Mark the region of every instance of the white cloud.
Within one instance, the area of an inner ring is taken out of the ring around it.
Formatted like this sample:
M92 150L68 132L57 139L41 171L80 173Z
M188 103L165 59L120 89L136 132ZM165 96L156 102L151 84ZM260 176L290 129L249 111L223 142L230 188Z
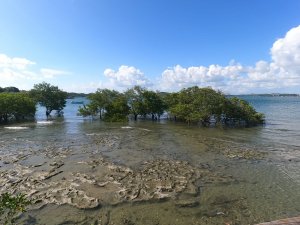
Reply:
M292 74L297 73L299 76L300 68L300 26L293 28L287 32L284 38L281 38L276 41L273 45L271 49L271 53L272 59L276 65L277 65L283 68L287 71Z
M131 66L121 65L117 71L114 70L109 68L104 71L104 75L109 79L109 82L105 85L111 88L120 89L129 88L135 85L137 85L145 87L151 86L151 82L147 79L143 72L136 68Z
M35 62L32 61L25 58L11 57L8 56L4 54L0 54L0 79L1 81L0 86L16 86L19 84L23 84L23 83L28 81L29 80L34 80L38 78L37 74L29 70L30 65L35 65Z
M201 87L210 86L219 89L229 93L243 93L275 91L283 88L292 87L300 87L300 25L288 31L284 37L275 41L270 51L271 55L271 62L259 61L253 66L244 66L233 61L232 61L226 66L217 65L190 67L185 68L179 65L167 69L162 73L161 80L159 83L158 88L162 90L175 91L184 87L188 87L194 85L203 86Z
M45 68L41 68L43 69L40 69L41 75L45 78L51 78L49 79L56 77L54 76L65 75L69 75L70 73L70 72L59 70Z
M200 65L196 66L186 67L179 65L165 69L158 78L149 78L139 69L132 66L122 65L116 70L109 68L103 72L108 81L95 81L91 83L76 83L63 87L63 89L82 90L87 90L91 91L97 88L107 88L119 90L124 90L135 85L139 85L145 87L150 87L157 90L170 91L176 91L182 88L197 85L201 87L210 86L228 93L246 93L269 92L278 92L278 90L284 90L293 92L296 90L299 94L300 86L300 26L288 30L284 37L275 41L270 50L270 61L259 61L254 65L243 65L233 61L224 66L216 64L206 66ZM56 69L38 67L36 63L26 58L14 57L10 57L4 54L0 54L0 86L15 86L26 89L32 88L33 84L38 82L50 80L59 83L58 76L72 73Z
M202 66L185 68L179 65L176 66L163 71L161 81L159 85L159 89L166 90L176 90L194 85L203 86L210 86L215 88L219 88L222 86L226 85L229 81L237 79L240 75L246 72L245 68L239 64L233 64L223 67L219 65L211 65L207 67Z
M0 86L2 87L11 86L15 86L21 89L31 89L34 83L45 81L59 75L65 75L70 73L65 71L46 68L43 68L39 70L36 68L36 63L28 59L24 58L14 57L10 57L4 54L0 54Z
M29 65L33 65L36 63L25 58L16 58L18 57L11 58L4 54L0 54L0 68L13 68L15 69L22 70L26 69Z

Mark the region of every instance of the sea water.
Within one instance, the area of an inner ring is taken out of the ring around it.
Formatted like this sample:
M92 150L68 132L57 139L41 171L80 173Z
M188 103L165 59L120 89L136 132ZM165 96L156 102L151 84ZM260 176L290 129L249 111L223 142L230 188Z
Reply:
M206 167L220 178L233 178L230 182L207 181L197 184L200 190L200 205L190 208L177 208L171 200L164 201L144 202L133 204L129 202L118 205L104 205L99 209L87 211L78 209L68 205L51 205L35 210L28 211L26 215L32 217L31 224L63 224L63 221L71 221L76 224L85 224L87 220L93 222L100 211L108 212L111 224L251 224L299 215L300 211L300 97L239 96L251 103L258 111L264 113L266 117L266 123L262 126L247 128L206 128L194 126L163 120L157 122L145 121L122 123L106 123L90 118L83 118L76 115L79 105L73 104L68 100L63 117L54 117L50 121L46 119L43 108L39 106L36 118L38 122L13 125L0 127L0 172L15 165L5 165L4 160L7 155L16 155L33 149L41 152L46 148L76 148L79 152L84 150L82 146L91 146L87 137L98 135L109 135L113 138L118 136L119 146L95 149L95 153L99 154L113 163L129 167L135 170L139 170L144 162L159 159L185 161L194 166ZM245 158L239 157L240 151L251 151L261 153L262 157ZM30 163L45 159L35 155L23 162L17 163ZM64 215L60 214L61 210L65 211Z

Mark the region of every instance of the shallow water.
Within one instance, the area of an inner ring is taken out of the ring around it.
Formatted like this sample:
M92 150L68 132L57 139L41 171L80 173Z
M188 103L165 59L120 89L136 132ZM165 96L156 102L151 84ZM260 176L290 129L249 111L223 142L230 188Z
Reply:
M43 111L39 108L37 119L39 123L29 123L13 125L11 130L0 126L0 172L4 173L18 166L31 169L38 173L52 169L51 162L64 162L58 169L61 173L48 179L47 182L58 182L73 178L70 172L102 177L105 169L102 165L85 166L81 163L104 158L108 163L130 169L139 174L145 167L145 162L160 163L162 170L177 169L169 166L171 162L185 162L181 166L200 173L193 181L192 186L200 192L180 191L168 198L143 200L142 199L115 201L113 187L105 195L100 187L86 186L82 184L80 188L91 196L101 196L100 206L90 209L80 209L71 204L49 204L33 208L19 218L19 224L250 224L300 215L300 97L271 97L243 96L248 100L260 111L266 114L267 123L263 127L230 129L214 128L203 128L165 121L155 122L143 121L124 123L105 123L75 116L78 105L68 104L63 118L57 118L50 122L45 122ZM154 176L161 172L156 170ZM188 204L181 203L187 200ZM162 176L168 176L162 172ZM27 127L22 129L16 127Z

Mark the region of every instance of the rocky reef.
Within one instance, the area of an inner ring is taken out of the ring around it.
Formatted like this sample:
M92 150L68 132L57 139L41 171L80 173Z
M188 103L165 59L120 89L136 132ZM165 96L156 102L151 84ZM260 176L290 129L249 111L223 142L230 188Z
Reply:
M196 196L199 194L199 188L194 184L201 176L204 171L191 166L186 162L178 161L158 160L150 162L144 162L140 170L136 171L124 166L116 165L101 158L88 161L72 162L79 165L72 165L72 171L64 170L64 167L69 167L62 161L49 163L48 170L41 170L42 165L27 166L17 165L10 169L0 173L0 193L9 190L13 193L19 192L26 193L29 198L34 200L35 208L51 203L60 204L69 204L79 208L94 208L100 205L114 204L118 204L129 201L138 201L159 200L167 198L171 198L175 199L178 194L183 192ZM77 168L79 172L74 172ZM184 205L182 202L177 204Z
M34 221L43 213L48 214L45 218L51 217L51 210L55 211L55 216L62 209L67 208L65 217L61 217L59 221L71 222L69 224L151 224L157 220L157 224L166 224L163 217L154 218L160 208L168 217L168 221L172 221L176 224L185 224L186 221L173 221L173 215L180 212L176 219L185 217L186 210L195 214L193 218L198 218L197 222L191 220L193 224L204 222L210 218L217 218L227 216L232 207L238 208L244 201L238 198L225 196L221 194L207 199L203 195L202 188L220 187L227 185L233 185L239 182L234 176L222 173L222 165L214 166L205 161L185 160L184 149L180 152L176 152L176 142L170 142L168 147L172 146L175 149L165 149L164 143L158 144L154 142L149 143L149 139L156 139L155 134L146 129L127 129L84 134L78 141L75 137L67 142L53 140L43 141L13 140L12 145L15 149L0 142L0 193L24 193L33 203L30 207L26 218L21 218L22 224L40 224ZM264 156L255 150L224 143L209 140L212 144L214 153L218 154L218 159L225 160L234 160L239 159L248 160L259 159ZM205 146L206 140L197 137L197 146ZM135 218L130 218L130 214L138 214L137 218L144 218L143 223ZM202 147L203 154L213 150ZM88 209L92 218L83 213ZM77 212L78 215L68 215L67 212ZM209 207L201 205L204 201L209 203ZM147 208L148 212L140 211L140 208ZM136 142L136 137L143 137L143 139ZM54 221L52 224L68 224ZM164 140L169 140L170 136L166 136ZM130 156L131 152L134 156ZM68 207L72 207L71 211Z

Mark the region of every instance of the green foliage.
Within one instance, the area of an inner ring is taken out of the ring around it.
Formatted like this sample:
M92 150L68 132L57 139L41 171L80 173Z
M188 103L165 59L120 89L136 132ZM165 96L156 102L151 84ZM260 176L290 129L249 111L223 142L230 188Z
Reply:
M12 120L20 121L21 120L30 117L34 117L36 110L35 101L26 94L24 93L0 93L0 123L4 122L5 123Z
M113 101L109 104L108 104L106 108L106 112L104 120L110 122L120 122L127 121L127 117L129 113L130 108L129 107L127 104L127 100L124 95L121 95L120 93L120 95L113 99Z
M0 197L0 220L1 224L7 225L10 224L14 224L15 218L15 217L19 212L23 212L25 211L27 206L31 204L31 201L27 199L25 195L23 194L18 194L15 196L9 193L2 193Z
M95 93L89 96L90 103L78 109L79 115L86 116L94 116L99 114L101 120L104 115L104 121L122 121L127 120L128 114L132 114L136 120L138 115L144 116L151 115L153 119L160 116L164 111L166 107L164 102L158 93L151 91L145 89L138 86L136 86L126 91L124 94L122 94L116 91L105 89L99 90Z
M97 113L97 106L96 108L95 104L89 104L87 105L79 106L78 113L78 115L80 115L84 117L91 116L95 116Z
M0 94L2 92L6 92L13 93L20 92L20 90L18 88L14 87L9 87L1 88L0 86Z
M116 91L107 89L98 89L96 92L88 96L90 103L82 107L79 107L79 115L81 115L85 117L88 116L94 116L98 114L100 118L110 122L124 121L127 120L127 117L129 113L129 108L127 104L127 101L124 95Z
M90 105L91 109L96 109L96 112L98 112L100 116L100 120L102 117L102 115L106 109L114 100L119 94L117 91L106 89L99 89L95 94L91 94L89 97L91 103Z
M155 116L159 118L163 113L166 108L166 104L163 101L159 94L153 91L149 91L147 90L143 92L143 94L144 102L146 114L151 114L153 120Z
M166 106L167 110L173 107L179 103L179 99L178 97L179 93L166 93L168 94L164 94L163 99L164 102Z
M140 87L141 86L134 86L133 88L129 89L125 92L125 95L127 99L128 104L130 108L130 112L134 117L135 120L137 120L137 116L140 115L145 115L147 114L146 109L143 93L146 91L145 89Z
M222 114L222 107L225 100L225 96L221 93L214 90L210 88L200 88L195 86L193 87L181 90L179 93L173 94L167 97L167 102L169 106L168 106L170 113L176 117L176 119L182 120L188 123L195 123L200 122L203 124L209 123L211 116L218 118L220 118Z
M161 96L158 93L144 89L139 86L136 86L127 90L125 93L130 109L130 113L133 115L135 120L137 120L137 116L140 115L142 116L151 115L153 120L155 116L156 117L160 117L163 113L166 107L166 105L163 100Z
M66 105L66 103L67 93L59 89L57 86L53 86L48 83L43 82L39 84L35 84L33 89L30 92L31 96L42 106L46 107L46 116L49 116L52 111L55 110L60 113Z
M177 93L166 95L164 99L167 105L168 111L176 120L180 120L184 121L188 123L200 123L204 125L209 125L212 120L218 123L229 124L235 123L237 121L241 123L243 122L247 125L251 125L260 124L264 122L264 115L256 112L254 108L247 102L243 100L236 98L228 99L220 92L214 90L210 88L200 88L195 86L190 88L184 89Z
M264 115L258 112L246 101L237 98L227 99L224 94L209 87L205 88L200 88L196 86L184 89L176 93L159 93L141 88L139 85L127 90L124 94L113 91L107 89L99 90L95 93L89 96L90 102L88 105L79 108L79 114L83 116L93 116L99 114L101 119L104 113L104 121L122 121L127 120L127 115L131 113L136 121L138 116L151 116L153 120L160 117L166 110L173 119L190 123L200 123L205 126L209 125L213 122L216 123L232 125L239 124L254 125L264 123Z
M224 113L226 116L226 120L236 120L237 122L241 121L245 121L247 124L251 125L260 124L264 122L264 114L256 112L256 111L247 101L240 99L236 97L232 97L234 98L227 99L224 109Z

